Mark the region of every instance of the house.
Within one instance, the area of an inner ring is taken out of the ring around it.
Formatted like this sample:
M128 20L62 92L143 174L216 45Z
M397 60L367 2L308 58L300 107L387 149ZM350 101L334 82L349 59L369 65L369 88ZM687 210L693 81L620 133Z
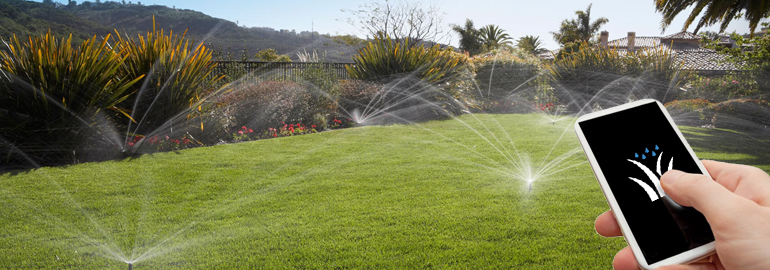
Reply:
M670 50L678 60L682 62L682 69L695 71L704 74L723 74L732 71L738 71L741 69L736 65L727 61L728 59L725 55L718 53L713 49L703 48L700 43L701 37L689 32L681 32L662 37L647 37L643 36L637 37L634 32L628 32L627 36L623 38L612 40L608 40L610 32L602 31L600 37L600 46L614 49L622 51L632 52L636 50L651 49L659 49Z
M627 36L619 39L609 40L609 32L603 30L600 35L600 40L599 47L614 49L623 52L630 52L642 50L657 49L670 50L678 60L682 62L682 69L694 71L704 75L718 75L741 70L738 66L727 61L728 59L725 55L718 53L713 49L703 48L700 43L702 37L688 32L681 32L662 37L652 36L636 36L635 32L628 32ZM540 55L544 59L552 58L558 52L550 52Z

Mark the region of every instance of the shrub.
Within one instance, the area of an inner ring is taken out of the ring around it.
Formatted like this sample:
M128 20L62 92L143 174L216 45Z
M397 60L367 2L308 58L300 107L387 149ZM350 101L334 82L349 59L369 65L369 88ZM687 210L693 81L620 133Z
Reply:
M681 64L677 62L672 54L666 50L640 50L630 53L584 45L573 52L555 60L552 64L547 66L558 100L564 103L569 103L569 109L573 111L596 108L605 108L625 103L630 100L645 98L652 98L665 103L674 99L680 85L689 77L689 73L680 70Z
M321 109L313 107L313 95L300 84L295 82L279 81L264 81L253 83L245 83L234 87L216 100L223 105L216 109L217 113L224 117L222 130L233 130L243 126L247 126L255 130L262 131L275 126L281 126L286 123L302 123L318 125L323 123L317 123L314 116Z
M308 67L303 69L300 75L301 80L300 82L304 87L310 97L307 104L311 118L305 121L311 121L316 124L321 125L328 123L331 118L335 117L338 107L337 103L335 102L338 98L340 90L340 82L331 70L324 68L323 63L313 63Z
M402 77L407 74L431 83L450 80L452 76L456 74L457 69L465 64L466 59L449 48L442 49L438 44L431 47L418 46L408 47L409 41L400 42L385 36L376 38L360 50L353 58L354 64L346 66L348 72L352 78L374 81L389 81L396 77Z
M501 50L485 56L478 56L471 61L475 74L474 81L477 87L468 93L480 103L480 107L486 111L495 112L511 112L511 104L521 103L522 100L527 100L534 101L537 91L540 87L538 78L540 73L539 62L535 57L525 57L506 51Z
M749 76L727 75L714 77L695 76L683 87L687 91L682 91L679 96L683 99L696 98L704 98L714 102L720 102L732 99L749 98L766 98L760 92L757 82Z
M7 163L28 166L30 162L39 165L52 165L75 161L83 161L113 157L118 154L122 146L121 133L114 128L113 120L128 115L128 111L118 106L132 91L131 87L141 79L142 75L130 76L119 71L124 62L123 51L108 47L109 35L97 42L95 37L84 42L77 48L71 45L72 36L57 40L50 32L38 37L29 37L28 42L23 43L15 36L5 43L9 51L0 51L0 127L0 153Z
M716 103L700 98L702 99L679 100L670 102L665 105L677 124L699 126L706 126L751 132L766 131L768 126L770 126L770 102L758 99L733 99Z
M340 114L349 117L360 117L362 113L366 112L368 108L382 108L384 99L377 98L383 89L383 85L378 83L360 80L347 80L342 82L339 87L338 106L339 104Z
M698 98L699 99L678 100L672 101L665 104L667 110L674 120L676 124L680 125L697 126L707 126L712 125L712 121L714 114L713 103L706 99Z
M139 35L137 40L127 37L121 37L118 33L118 39L115 45L122 53L125 58L124 71L129 77L136 77L146 75L141 84L137 84L133 89L136 93L124 102L124 106L130 107L134 123L127 132L150 135L162 128L169 132L175 127L200 127L202 122L199 117L204 113L200 103L215 89L217 81L223 78L212 75L216 64L212 62L212 51L201 44L195 45L193 41L185 38L186 31L181 35L174 35L173 30L167 34L161 29L156 29L153 17L153 29L144 36Z
M770 126L770 102L764 100L754 99L731 99L733 100L724 101L713 105L713 110L715 111L715 115L712 120L713 125L718 128L723 128L735 130L755 132L763 131L767 131L768 126Z
M380 83L384 86L378 94L373 97L374 103L368 107L372 117L382 114L390 115L383 123L419 121L444 117L449 114L459 114L463 108L458 100L462 93L457 87L453 87L459 74L466 68L467 56L453 52L451 48L442 49L438 44L432 47L417 46L407 47L408 40L403 42L393 40L388 37L379 37L360 50L354 58L354 64L347 66L348 73L354 78Z

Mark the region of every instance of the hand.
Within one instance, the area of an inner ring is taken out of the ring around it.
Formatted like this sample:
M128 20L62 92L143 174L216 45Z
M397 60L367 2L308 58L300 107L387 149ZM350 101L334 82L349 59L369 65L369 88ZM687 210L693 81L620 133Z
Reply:
M716 255L712 261L714 262L660 267L667 270L680 269L770 269L770 176L763 171L754 167L710 161L703 161L704 165L713 179L703 175L689 174L674 170L665 173L661 178L662 188L673 200L682 205L693 207L702 213L710 224L716 240ZM623 236L611 211L607 211L596 219L596 229L599 234L608 237ZM627 246L614 257L613 266L616 270L639 269L634 256Z

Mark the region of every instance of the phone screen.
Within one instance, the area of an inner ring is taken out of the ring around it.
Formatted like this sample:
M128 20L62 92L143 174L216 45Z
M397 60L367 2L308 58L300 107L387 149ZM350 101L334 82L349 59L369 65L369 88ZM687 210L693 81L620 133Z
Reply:
M584 121L579 124L586 140L646 260L650 265L665 259L714 241L710 227L703 215L693 208L679 206L663 192L659 180L660 176L670 169L674 169L690 173L702 174L697 164L657 103L652 102L640 106Z

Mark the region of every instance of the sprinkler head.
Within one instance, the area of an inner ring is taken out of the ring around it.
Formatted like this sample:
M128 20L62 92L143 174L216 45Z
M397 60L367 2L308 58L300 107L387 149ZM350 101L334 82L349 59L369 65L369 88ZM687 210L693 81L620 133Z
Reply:
M128 263L128 270L132 270L133 263L132 265L132 263Z
M532 184L534 181L534 179L533 178L529 178L527 179L528 185L528 191L531 191L532 189Z

